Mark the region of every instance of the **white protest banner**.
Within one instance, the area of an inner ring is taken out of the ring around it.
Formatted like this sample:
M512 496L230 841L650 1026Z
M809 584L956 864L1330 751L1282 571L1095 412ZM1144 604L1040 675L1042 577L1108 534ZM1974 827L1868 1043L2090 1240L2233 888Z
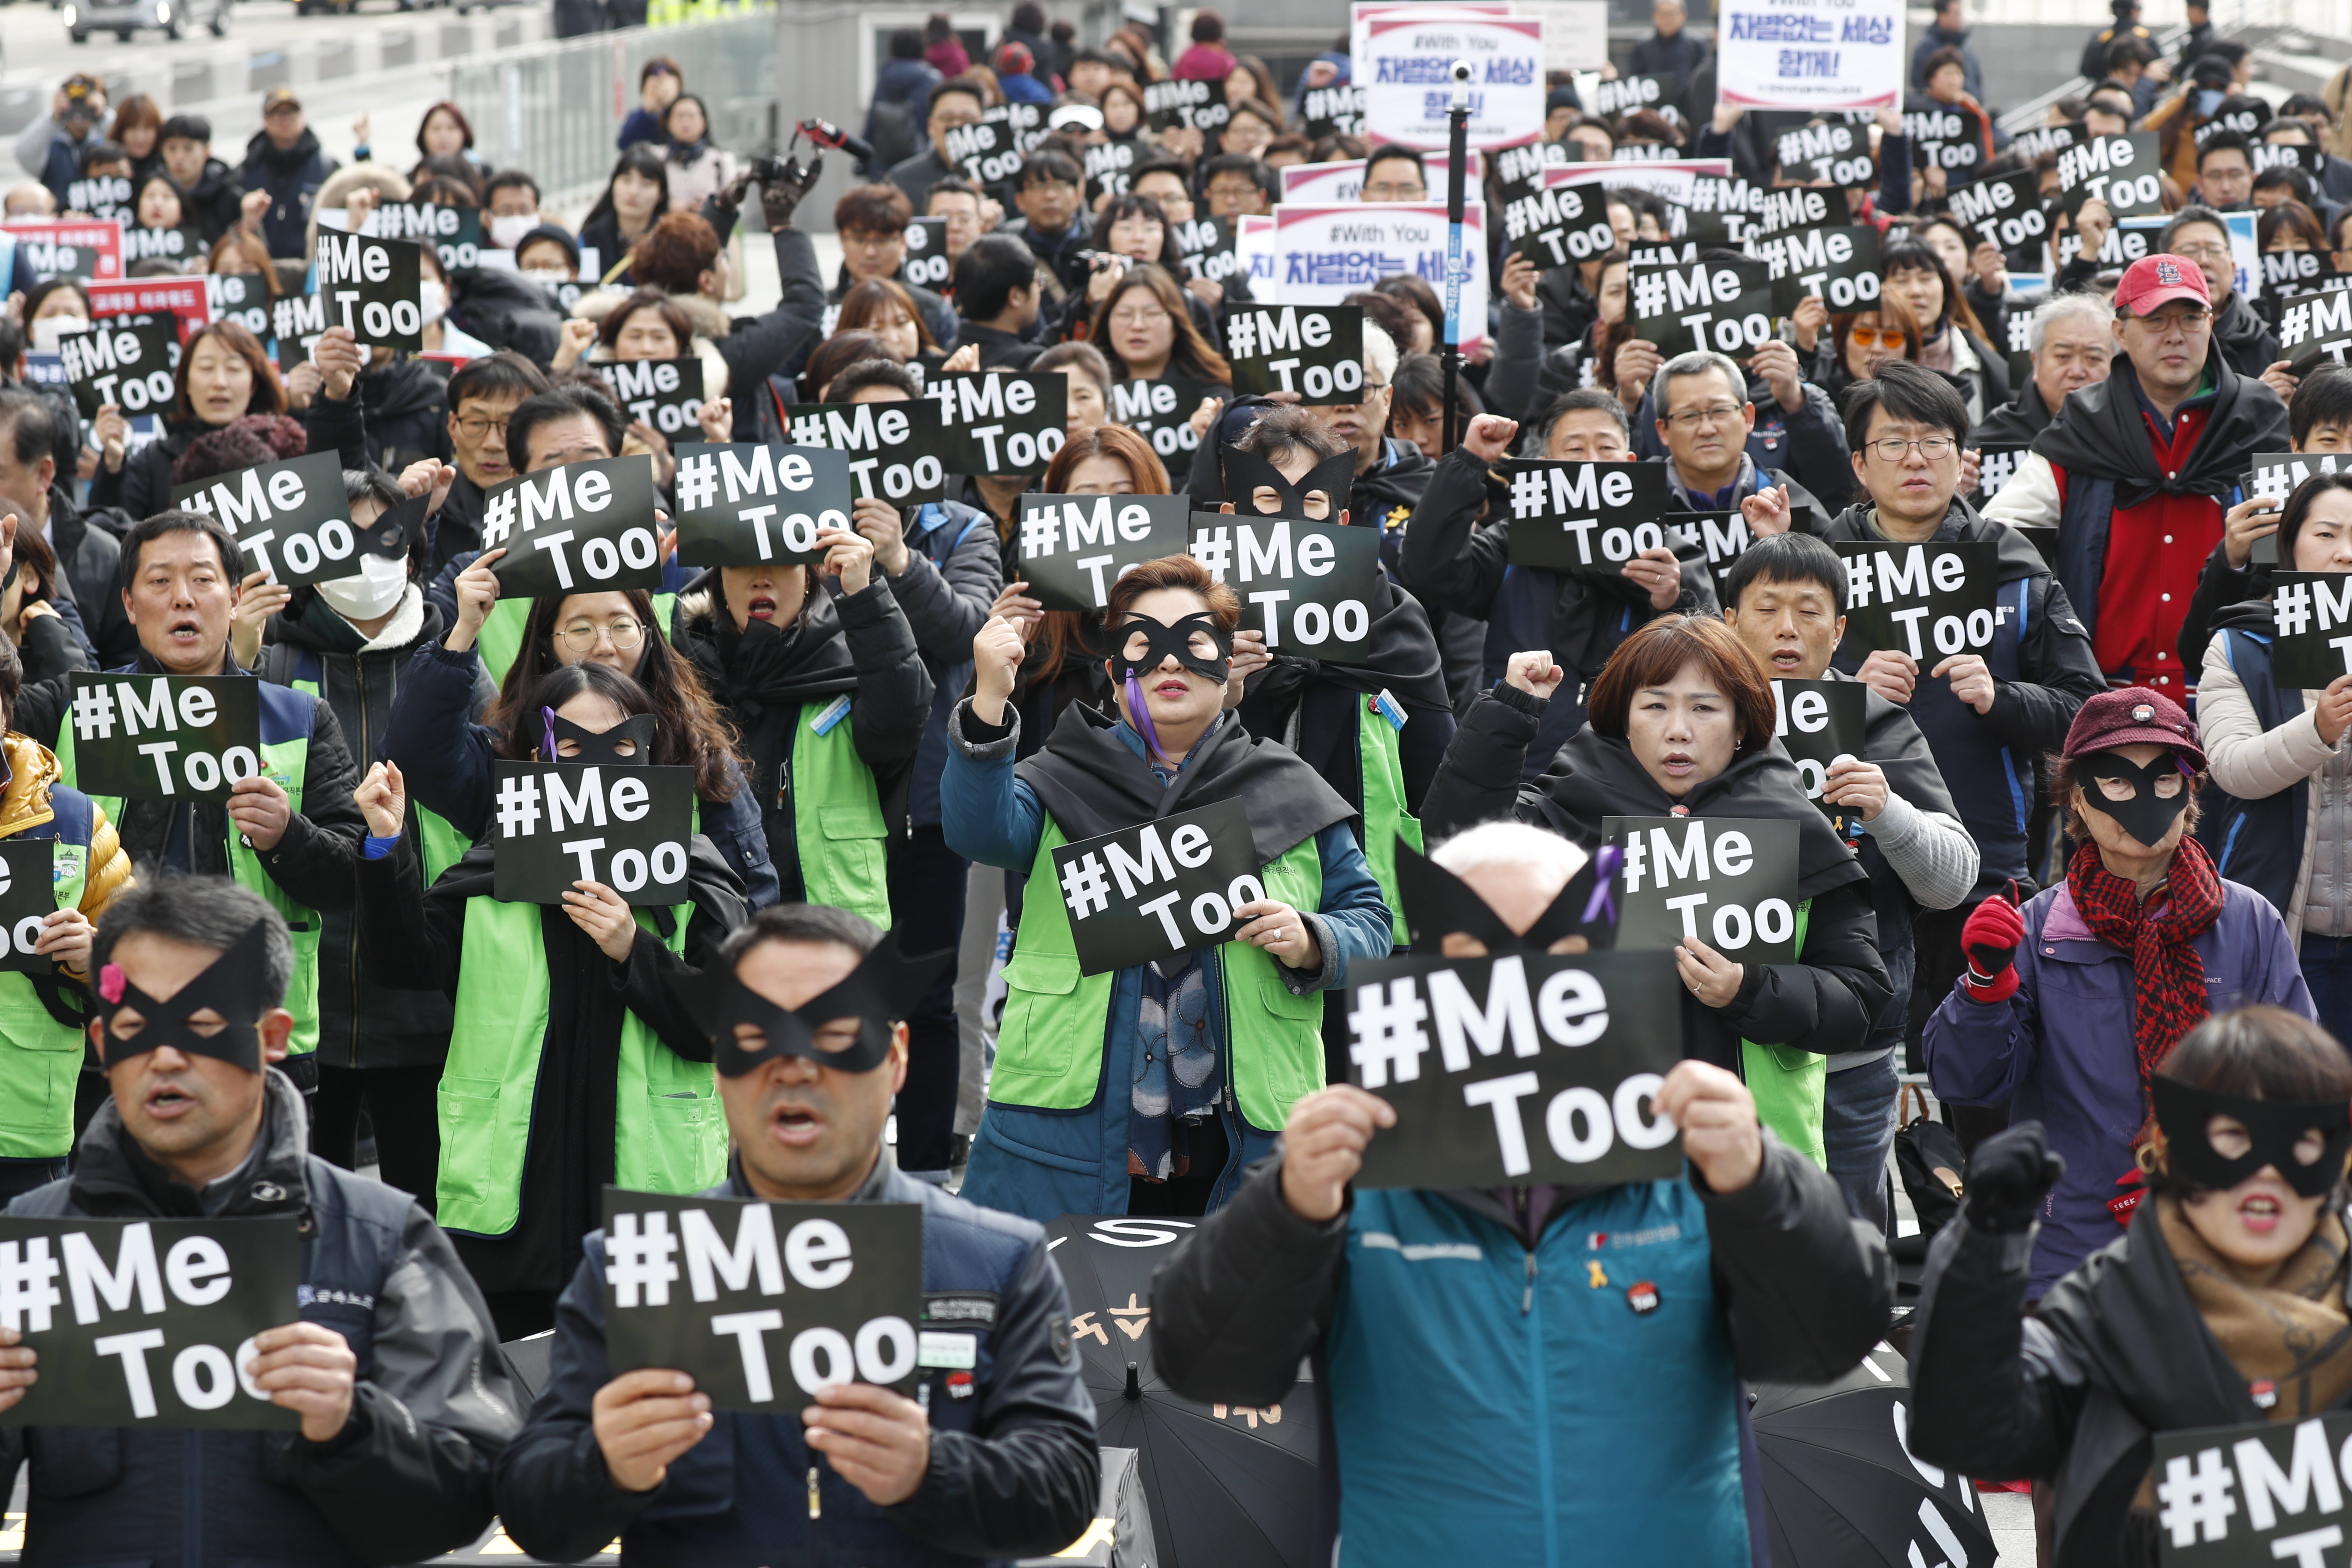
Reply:
M1538 17L1481 16L1447 8L1370 16L1353 29L1352 81L1365 90L1364 130L1373 139L1432 151L1447 147L1453 64L1459 59L1470 65L1468 144L1492 149L1533 140L1542 133L1547 92L1543 20Z
M1252 289L1259 299L1300 305L1338 305L1350 293L1371 288L1382 279L1402 273L1421 277L1443 296L1448 251L1448 216L1444 204L1420 204L1295 206L1285 203L1275 209L1271 283L1262 289L1253 274ZM1484 203L1465 201L1463 246L1465 271L1460 298L1461 348L1468 353L1484 342L1489 306ZM1244 227L1238 244L1245 247L1250 235Z
M1905 9L1901 0L1724 0L1717 9L1717 87L1721 100L1745 107L1812 110L1891 107L1900 102L1909 63L1906 44Z
M1280 170L1283 202L1305 205L1360 202L1362 193L1364 160L1344 160L1329 163L1286 165ZM1423 175L1428 201L1446 203L1450 187L1445 160L1441 156L1424 160ZM1467 153L1466 169L1469 191L1477 191L1484 177L1483 155L1474 149Z

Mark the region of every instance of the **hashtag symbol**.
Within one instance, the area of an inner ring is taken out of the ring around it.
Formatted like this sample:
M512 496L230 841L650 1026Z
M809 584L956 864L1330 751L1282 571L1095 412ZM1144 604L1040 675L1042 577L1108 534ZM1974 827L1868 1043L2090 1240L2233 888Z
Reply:
M616 1215L605 1240L608 1280L614 1293L614 1305L628 1309L641 1304L657 1306L668 1304L670 1284L678 1278L674 1258L678 1239L669 1232L668 1214L656 1209L642 1215L626 1213Z
M1024 512L1020 550L1023 560L1033 560L1051 556L1055 552L1059 537L1059 516L1055 507L1046 507Z
M1068 865L1063 872L1062 884L1066 904L1073 919L1082 920L1107 908L1108 884L1097 856L1089 852Z
M77 741L84 742L109 738L113 734L115 698L111 684L81 685L78 682L73 702L73 712Z
M1420 1056L1428 1049L1427 1035L1422 1026L1428 1016L1427 1005L1418 994L1415 980L1408 977L1389 982L1383 1000L1383 984L1376 981L1355 989L1349 1021L1353 1038L1350 1047L1351 1059L1360 1071L1363 1088L1384 1088L1392 1079L1400 1083L1418 1080Z
M716 455L706 452L679 460L676 473L676 498L680 512L697 511L711 506L716 500L719 479Z
M2255 480L2255 492L2258 497L2268 499L2279 499L2288 494L2291 488L2286 471L2283 469L2258 470Z
M1654 273L1642 275L1634 280L1635 310L1638 316L1654 317L1663 313L1665 308L1666 284L1663 275Z
M1544 510L1546 495L1545 476L1542 470L1524 469L1513 474L1510 486L1512 514L1516 521L1540 516Z
M791 420L791 440L797 445L823 447L826 446L823 417L819 415L803 415Z
M51 1255L48 1237L26 1237L21 1245L16 1241L0 1242L0 1325L21 1331L46 1332L50 1329L52 1311L62 1302L56 1282L60 1265Z
M2156 1488L2160 1505L2159 1525L2170 1531L2175 1547L2194 1545L2200 1529L2205 1542L2221 1542L2227 1535L2227 1522L2238 1507L2231 1494L2235 1479L2219 1447L2200 1450L2193 1471L2186 1455L2168 1458L2165 1480Z
M1249 358L1255 355L1255 319L1248 310L1240 310L1230 314L1225 324L1229 356L1235 358Z
M1230 564L1232 550L1229 529L1223 526L1201 528L1196 530L1190 553L1208 570L1215 581L1222 583L1226 568Z
M519 489L510 488L488 497L486 504L481 539L484 551L503 545L513 528L518 506Z
M2310 332L2310 306L2305 302L2287 306L2282 326L2282 339L2285 345L2292 346L2302 342Z
M500 783L498 805L499 823L501 838L513 838L529 836L535 832L541 813L539 804L540 785L537 776L517 773L505 777Z
M2276 632L2281 636L2294 636L2308 630L2311 615L2309 583L2295 582L2280 585L2274 602Z
M1515 202L1506 207L1507 239L1513 242L1523 237L1528 227L1527 212L1522 204Z

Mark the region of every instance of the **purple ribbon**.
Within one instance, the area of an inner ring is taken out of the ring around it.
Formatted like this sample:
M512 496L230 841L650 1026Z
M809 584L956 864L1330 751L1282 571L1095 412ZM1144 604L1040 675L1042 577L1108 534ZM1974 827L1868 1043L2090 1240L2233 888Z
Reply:
M1588 926L1594 922L1596 916L1604 912L1612 927L1619 918L1613 897L1613 879L1623 859L1622 847L1614 845L1606 845L1600 848L1595 858L1596 878L1595 887L1579 922Z
M1150 718L1145 698L1135 672L1130 668L1126 677L1125 688L1131 721L1146 741L1150 752L1163 763L1170 761L1156 735L1156 731Z
M551 706L543 706L544 745L541 754L541 760L550 763L559 761L556 735L553 727L554 710Z

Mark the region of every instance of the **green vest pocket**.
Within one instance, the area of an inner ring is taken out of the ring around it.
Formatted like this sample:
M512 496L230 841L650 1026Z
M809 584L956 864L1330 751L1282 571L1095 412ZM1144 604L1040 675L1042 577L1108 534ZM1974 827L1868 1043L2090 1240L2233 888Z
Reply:
M655 1136L635 1144L626 1164L625 1186L664 1193L688 1193L709 1184L707 1155L719 1114L719 1102L714 1094L647 1092L647 1112Z
M504 1195L510 1201L517 1195L510 1191L501 1195L496 1173L501 1168L499 1106L502 1085L496 1079L444 1076L436 1091L442 1156L438 1178L438 1200L441 1205L472 1211ZM512 1227L513 1216L509 1212L499 1233Z
M1048 1020L1062 1010L1061 1000L1074 994L1081 978L1079 962L1074 955L1018 952L1003 971L1008 997L998 1032L999 1042L1017 1043L1017 1049L1000 1055L995 1076L1013 1080L1002 1086L992 1079L992 1098L1033 1094L1074 1074L1083 1053L1099 1058L1103 1043L1099 1034L1088 1040L1065 1018ZM1034 1103L1026 1098L1016 1098L1012 1103Z

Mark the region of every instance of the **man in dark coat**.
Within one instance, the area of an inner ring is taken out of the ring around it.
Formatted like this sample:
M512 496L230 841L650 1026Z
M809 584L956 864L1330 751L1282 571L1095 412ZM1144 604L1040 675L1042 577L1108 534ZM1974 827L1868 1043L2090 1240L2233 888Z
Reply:
M113 1008L89 1026L111 1091L82 1135L74 1174L16 1199L11 1217L300 1222L299 1315L249 1342L257 1357L236 1370L276 1405L300 1415L299 1432L0 1426L0 1491L28 1458L32 1473L25 1547L33 1562L190 1561L195 1541L212 1562L299 1562L329 1568L423 1560L468 1545L491 1520L491 1466L520 1426L523 1398L499 1352L488 1308L446 1237L407 1194L309 1156L302 1097L279 1069L295 1020L281 1005L294 961L285 922L259 896L217 878L153 881L119 895L84 952L92 968L136 989L138 1007L212 977L227 1025L196 1048L180 1021L152 1018L126 1038L113 1034ZM0 1411L17 1404L40 1367L15 1328L0 1327Z
M267 191L272 203L261 220L263 235L272 258L305 260L308 225L316 192L341 164L324 153L315 133L307 127L300 100L291 87L272 88L263 100L264 127L252 138L239 179L247 191Z
M41 532L47 540L102 668L115 668L136 657L139 641L125 615L117 584L121 546L114 534L92 523L70 500L71 477L59 484L55 449L62 424L50 399L26 387L0 388L0 492L26 509L18 525Z
M921 1206L923 1284L936 1308L948 1298L969 1309L925 1343L950 1342L919 1375L920 1402L867 1383L834 1383L772 1413L715 1411L685 1373L654 1367L614 1373L606 1337L604 1247L599 1231L557 1308L554 1375L499 1473L499 1509L510 1534L549 1561L582 1561L620 1534L632 1559L688 1563L884 1562L915 1568L1044 1555L1076 1539L1094 1514L1100 1475L1092 1406L1070 1347L1068 1296L1037 1225L967 1203L898 1172L881 1135L908 1063L906 1026L880 1012L823 1013L789 1036L778 1026L783 1016L895 952L872 923L824 905L760 910L719 955L749 999L717 1003L719 1086L736 1147L727 1183L704 1196L797 1203L890 1203ZM873 983L868 999L901 995L912 986Z
M158 134L158 146L165 169L185 189L184 216L207 247L239 224L244 189L229 166L211 153L211 121L200 115L178 114L165 121Z

